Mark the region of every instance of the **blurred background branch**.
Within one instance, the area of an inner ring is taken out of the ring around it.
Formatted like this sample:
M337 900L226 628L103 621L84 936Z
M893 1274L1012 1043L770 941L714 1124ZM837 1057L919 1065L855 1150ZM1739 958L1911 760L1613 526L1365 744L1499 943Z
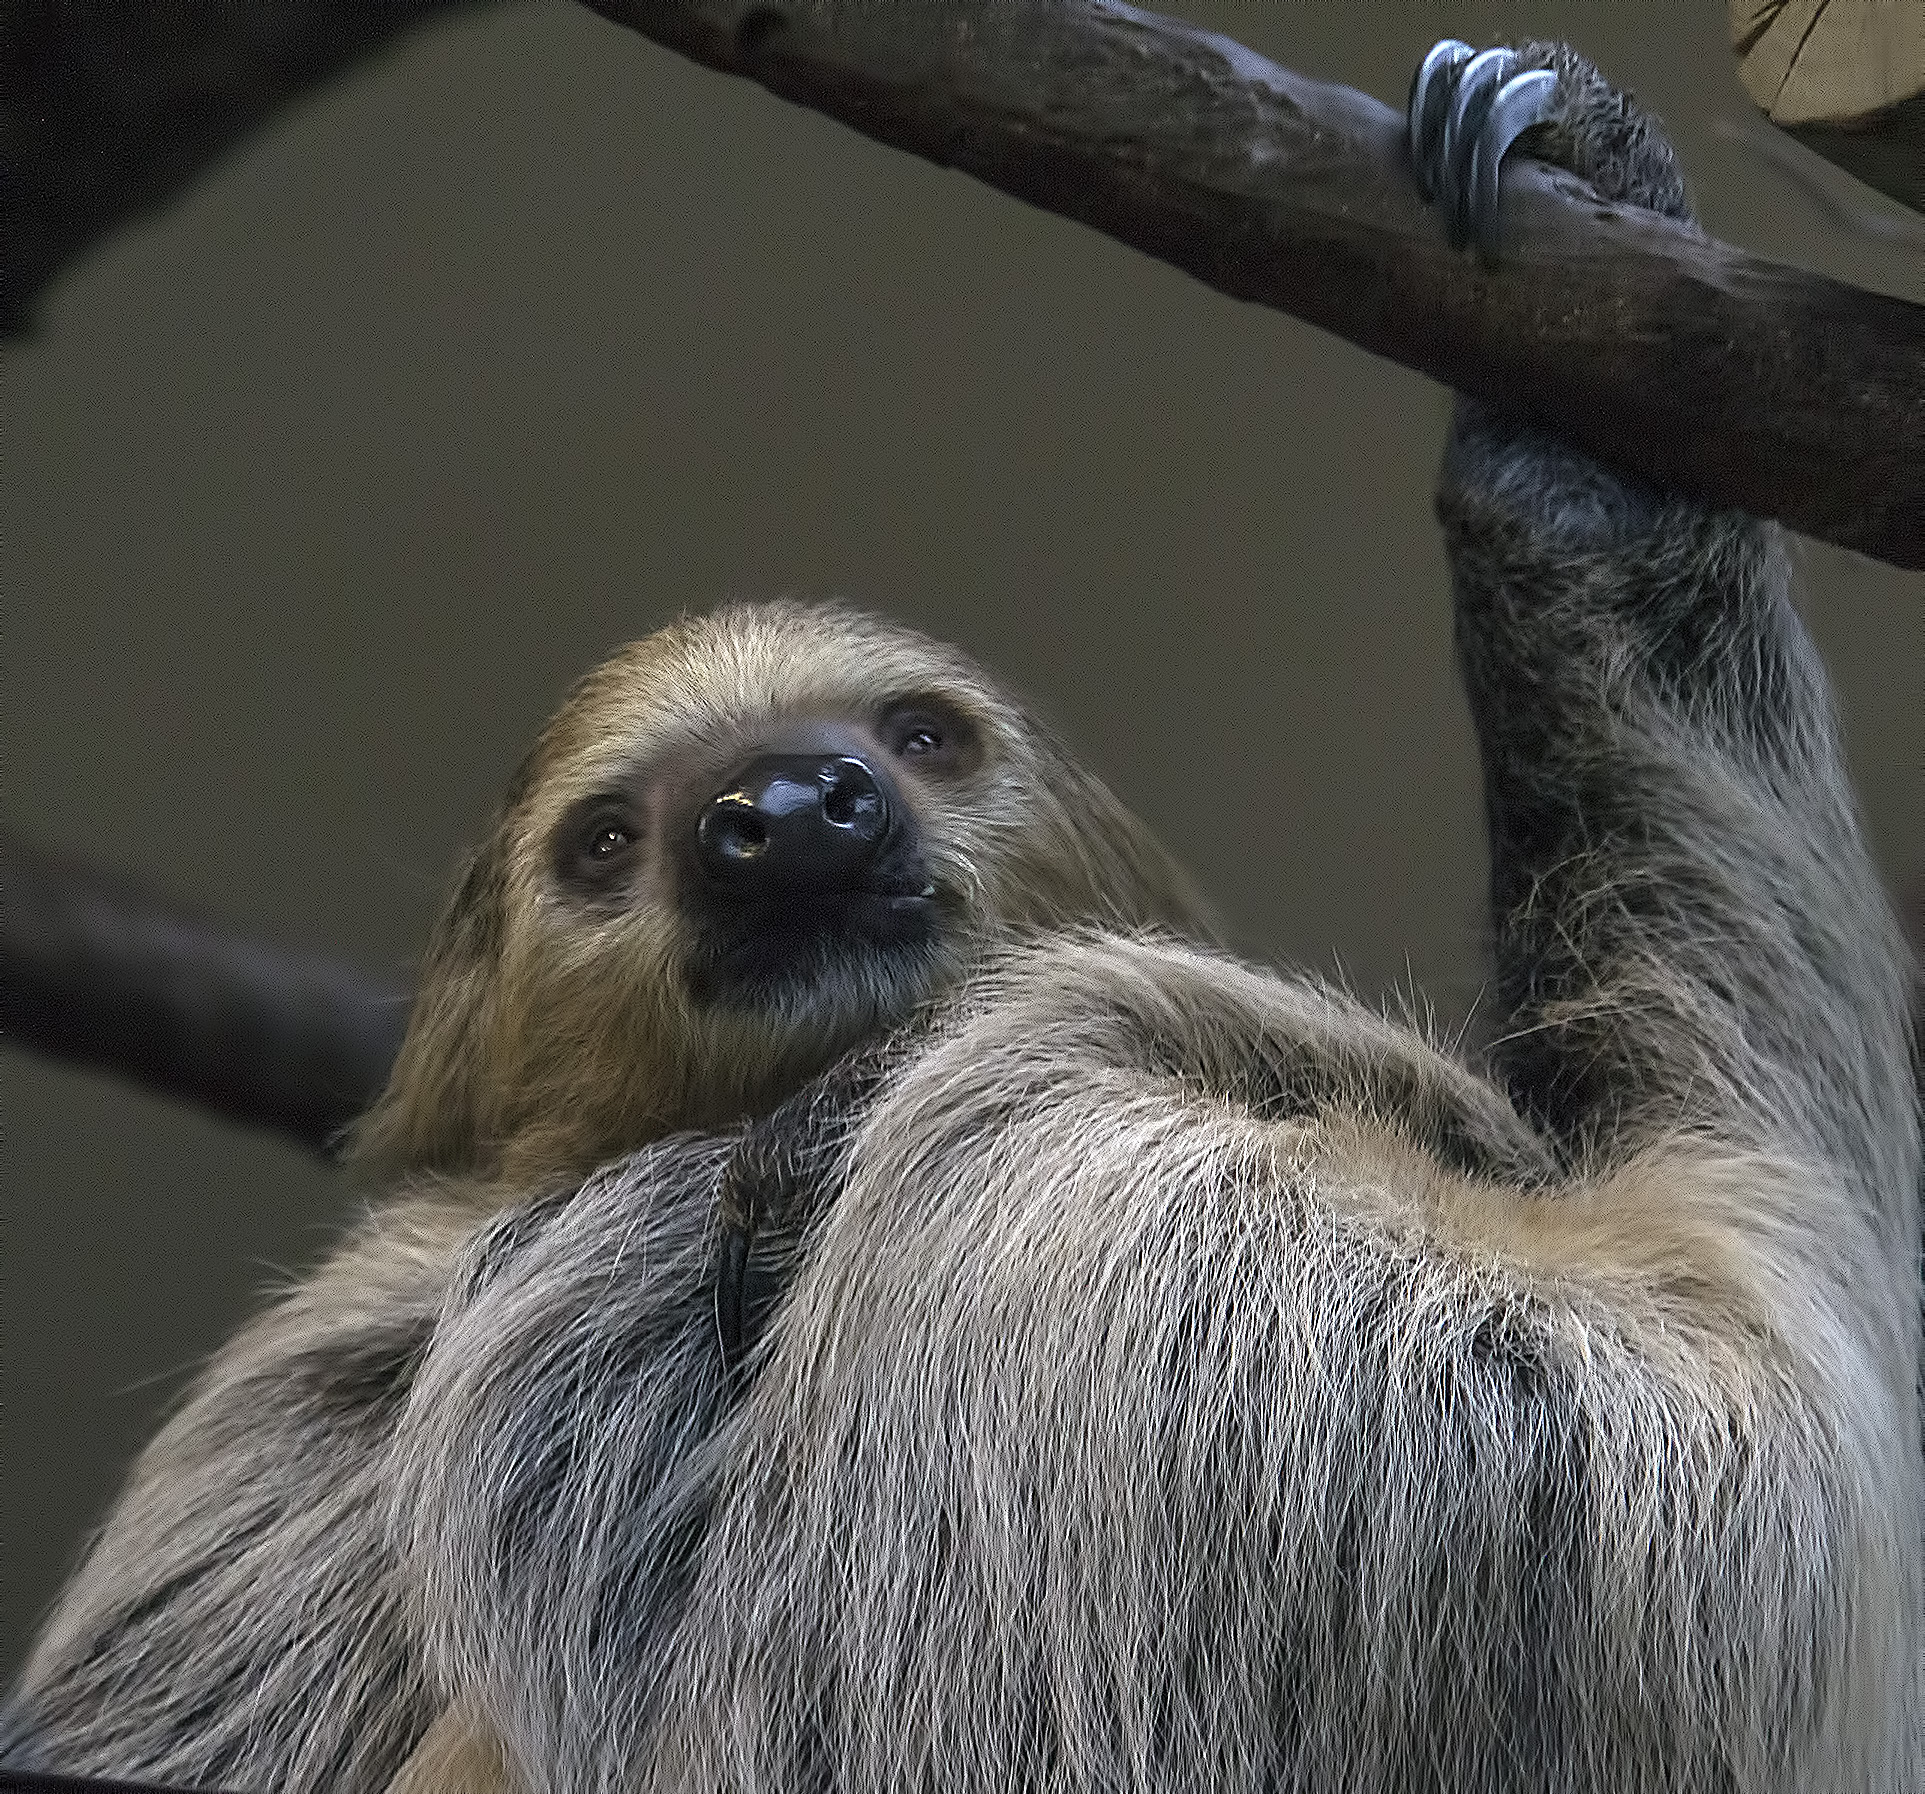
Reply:
M324 1154L384 1084L405 1025L410 997L326 956L299 954L246 938L211 920L153 898L133 884L91 867L39 853L11 836L0 835L0 1028L13 1043L132 1079L157 1093L196 1102L231 1119L274 1130Z

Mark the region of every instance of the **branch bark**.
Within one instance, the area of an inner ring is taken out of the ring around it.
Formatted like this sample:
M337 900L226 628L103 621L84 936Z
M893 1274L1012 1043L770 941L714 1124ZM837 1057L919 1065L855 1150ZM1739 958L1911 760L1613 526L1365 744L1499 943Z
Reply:
M1459 389L1536 419L1602 457L1719 505L1741 508L1907 568L1925 568L1925 307L1768 262L1632 207L1609 206L1569 174L1521 160L1505 174L1502 265L1493 271L1449 249L1410 179L1397 112L1354 90L1307 80L1218 35L1105 0L585 0L601 14L685 55L1136 246L1232 296L1280 309Z
M409 997L324 956L295 954L232 934L219 925L149 897L130 884L0 837L0 1028L11 1042L129 1078L154 1092L197 1102L233 1119L284 1133L324 1154L385 1083L407 1019Z

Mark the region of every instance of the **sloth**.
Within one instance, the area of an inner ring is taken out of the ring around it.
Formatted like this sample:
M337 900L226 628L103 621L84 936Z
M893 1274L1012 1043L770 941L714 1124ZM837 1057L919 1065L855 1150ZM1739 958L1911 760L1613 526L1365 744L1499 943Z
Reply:
M1613 472L1531 425L1460 399L1439 484L1462 671L1484 763L1498 1029L1475 1065L1318 984L1245 965L1138 912L997 932L907 1028L851 1022L855 1076L802 1054L794 1088L747 1122L658 1135L573 1183L527 1171L510 1146L546 1124L535 1107L449 1097L415 1124L416 1188L232 1350L155 1447L38 1650L12 1710L14 1761L250 1788L380 1788L410 1754L409 1789L848 1790L1079 1788L1901 1794L1925 1784L1925 1465L1919 1431L1918 1141L1902 943L1863 844L1819 662L1796 616L1779 532ZM1447 48L1412 93L1412 147L1454 236L1494 254L1494 163L1511 132L1618 202L1688 217L1675 157L1654 124L1571 50L1533 44L1490 60ZM772 1299L732 1381L713 1312L732 1224Z

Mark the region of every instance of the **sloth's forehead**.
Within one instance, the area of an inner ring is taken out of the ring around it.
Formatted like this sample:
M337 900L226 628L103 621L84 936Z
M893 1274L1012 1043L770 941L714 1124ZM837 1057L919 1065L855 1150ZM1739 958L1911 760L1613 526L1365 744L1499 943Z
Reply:
M745 607L686 621L623 650L583 682L544 734L542 757L564 784L575 788L618 777L703 770L803 720L868 724L894 704L921 699L943 702L1004 737L1023 732L1022 716L966 657L922 636L858 613L785 605Z

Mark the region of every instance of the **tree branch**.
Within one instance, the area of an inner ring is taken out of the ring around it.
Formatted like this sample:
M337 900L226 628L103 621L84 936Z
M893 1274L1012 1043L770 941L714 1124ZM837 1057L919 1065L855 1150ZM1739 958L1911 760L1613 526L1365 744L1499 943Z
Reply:
M1716 504L1738 507L1905 567L1925 568L1925 308L1759 259L1633 207L1607 205L1570 174L1521 161L1505 175L1503 264L1493 271L1449 249L1410 178L1398 114L1366 95L1292 74L1225 38L1104 0L586 0L600 13L686 55L1145 250L1232 296L1278 308L1445 383L1536 419L1600 456Z
M173 196L206 166L287 103L434 15L480 0L361 0L346 6L322 0L59 0L25 0L10 12L0 62L0 151L4 156L8 242L0 269L0 337L27 330L34 301L48 281L103 234Z
M405 1026L409 997L323 956L294 954L233 935L215 924L147 897L131 885L0 837L0 1028L13 1043L124 1075L152 1091L202 1103L231 1118L287 1134L323 1153L382 1088Z

